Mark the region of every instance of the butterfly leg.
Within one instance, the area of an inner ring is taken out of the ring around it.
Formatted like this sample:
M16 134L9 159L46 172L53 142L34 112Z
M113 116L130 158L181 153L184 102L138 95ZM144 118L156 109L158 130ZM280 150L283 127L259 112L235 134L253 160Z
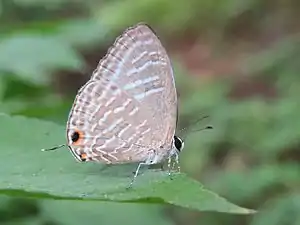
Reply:
M179 156L178 152L176 152L175 156L175 160L172 167L174 170L175 164L176 162L177 165L177 169L180 174L180 169Z
M170 154L168 158L168 174L171 180L172 180L171 171L172 167L171 169L172 155Z
M176 163L177 165L177 169L179 173L180 171L179 156L179 154L176 150L175 152L171 152L168 158L168 174L171 179L172 179L172 170L174 170L175 166ZM172 160L173 156L174 158L173 163ZM175 158L174 156L175 154ZM172 162L172 166L171 164Z
M146 165L148 165L148 163L142 162L141 164L140 162L135 172L131 182L128 188L131 188L133 184L135 181L136 177L137 177L141 166Z

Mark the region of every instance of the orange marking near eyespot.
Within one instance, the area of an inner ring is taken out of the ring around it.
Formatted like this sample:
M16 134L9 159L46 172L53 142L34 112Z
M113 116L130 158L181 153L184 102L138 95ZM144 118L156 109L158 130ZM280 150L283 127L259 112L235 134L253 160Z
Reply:
M81 160L84 161L87 159L87 154L86 153L82 153L80 156Z
M78 129L74 130L74 131L71 135L73 136L74 133L78 133L79 138L78 139L78 140L72 142L72 146L73 145L77 146L82 144L82 141L84 137L84 135L83 131L77 130Z

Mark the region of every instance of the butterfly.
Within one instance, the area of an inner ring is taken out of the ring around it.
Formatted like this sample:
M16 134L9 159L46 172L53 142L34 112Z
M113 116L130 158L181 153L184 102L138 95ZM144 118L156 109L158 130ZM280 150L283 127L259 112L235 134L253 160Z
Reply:
M161 163L168 160L169 176L172 158L179 166L179 154L184 146L183 140L175 135L176 126L178 118L177 95L171 62L165 50L156 34L147 24L141 23L127 29L117 38L104 57L100 61L88 82L78 91L69 115L66 127L66 134L67 144L44 150L53 150L66 145L78 161L95 161L107 164L139 163L130 185L132 186L141 166Z

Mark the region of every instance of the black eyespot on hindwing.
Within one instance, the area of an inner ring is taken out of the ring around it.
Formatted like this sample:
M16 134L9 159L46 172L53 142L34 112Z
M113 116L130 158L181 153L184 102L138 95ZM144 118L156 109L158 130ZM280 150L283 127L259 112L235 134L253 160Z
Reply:
M77 142L79 140L80 136L79 132L75 131L72 135L71 138L72 142Z

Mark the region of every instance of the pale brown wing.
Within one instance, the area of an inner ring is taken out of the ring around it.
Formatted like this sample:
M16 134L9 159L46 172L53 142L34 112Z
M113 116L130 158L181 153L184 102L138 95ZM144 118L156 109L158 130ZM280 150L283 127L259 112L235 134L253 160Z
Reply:
M67 123L67 139L69 147L76 158L82 161L100 161L108 164L113 163L138 162L147 160L149 147L151 143L149 139L144 137L151 134L151 120L147 119L135 100L126 93L117 87L113 82L104 80L97 81L91 80L85 86L81 88L76 98Z
M177 97L173 75L172 67L168 56L160 41L150 27L144 24L139 24L128 29L116 40L114 44L109 50L106 56L100 62L91 79L95 81L106 79L116 83L118 87L138 101L145 116L147 116L152 132L146 136L151 140L151 147L155 149L164 149L170 147L176 128L177 106ZM159 146L167 146L162 148Z

